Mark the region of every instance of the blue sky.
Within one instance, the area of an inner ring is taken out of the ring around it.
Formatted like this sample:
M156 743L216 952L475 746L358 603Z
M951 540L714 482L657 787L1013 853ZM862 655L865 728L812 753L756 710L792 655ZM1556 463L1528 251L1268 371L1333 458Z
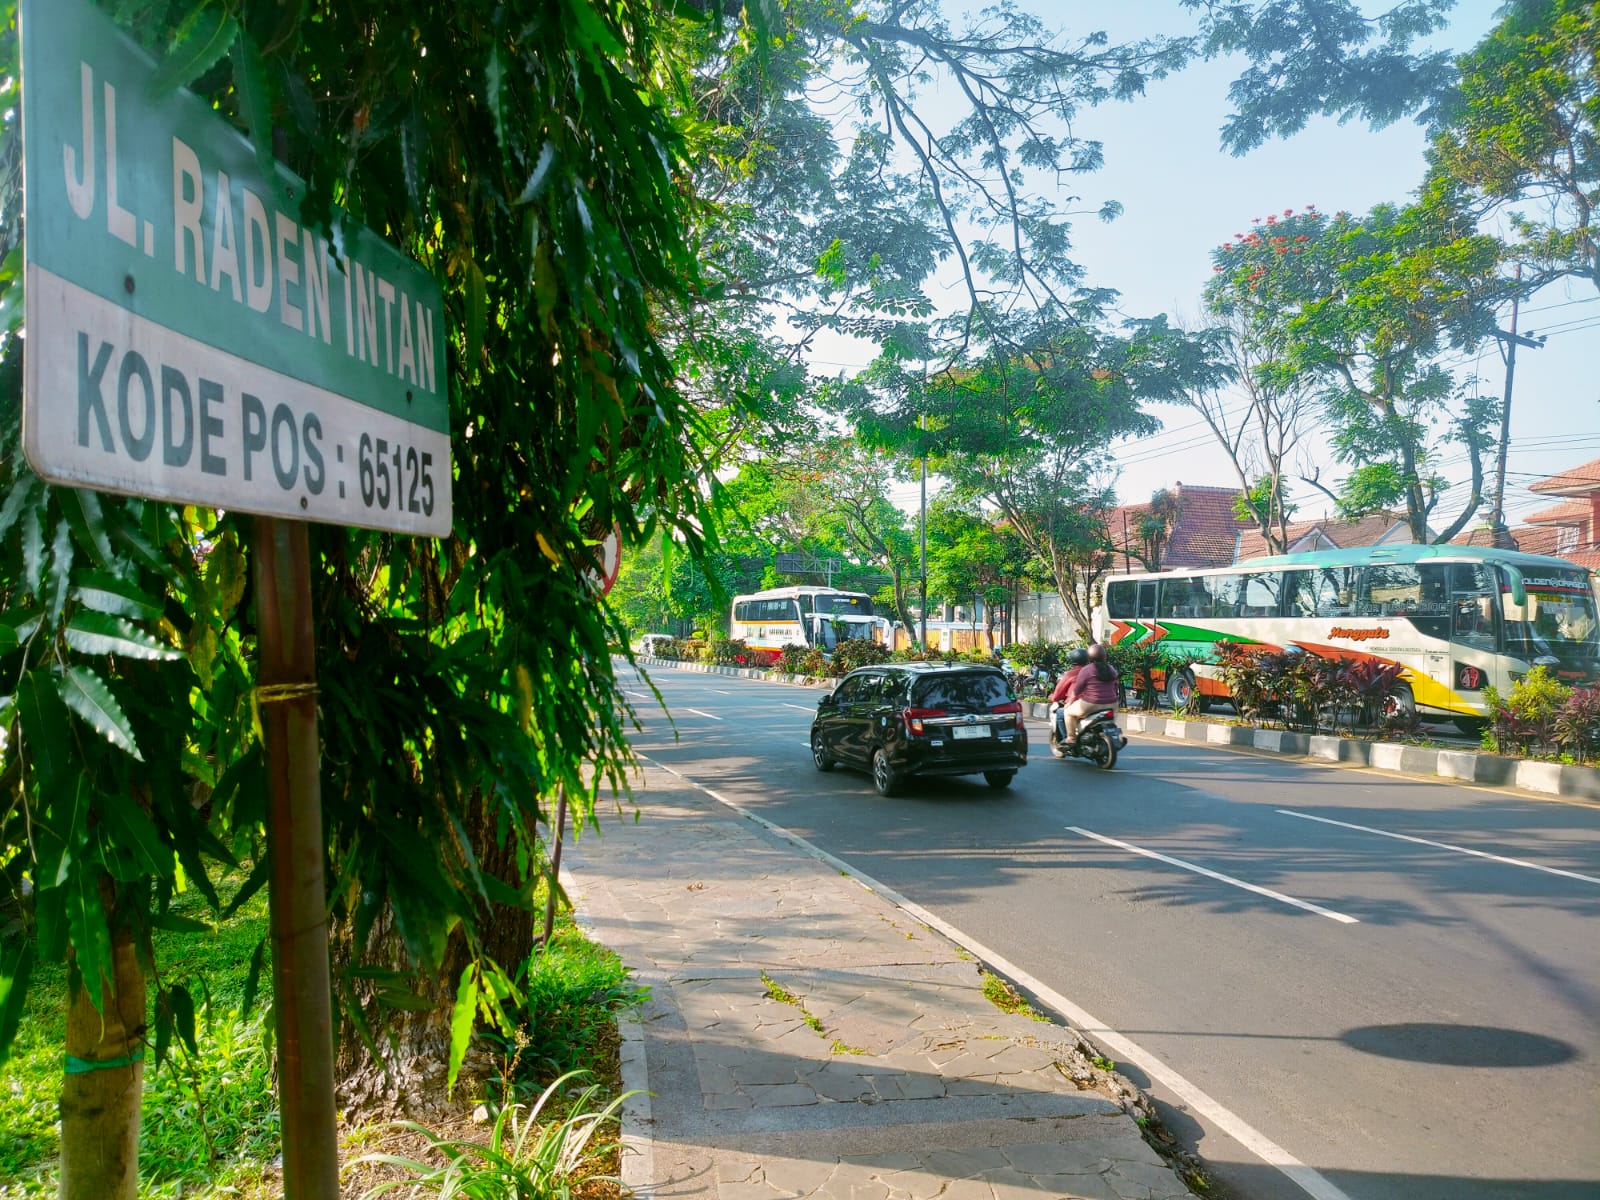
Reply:
M1364 211L1380 201L1403 201L1422 179L1423 133L1409 122L1374 133L1362 124L1317 120L1292 139L1272 142L1239 159L1220 151L1217 132L1227 111L1226 89L1237 68L1219 61L1199 65L1153 87L1147 97L1133 104L1103 106L1085 116L1078 131L1106 143L1106 168L1084 183L1085 200L1118 199L1125 207L1124 217L1107 225L1086 221L1077 226L1078 255L1094 280L1119 288L1129 315L1198 313L1201 288L1210 275L1209 250L1258 216L1312 203L1324 211ZM1524 305L1518 328L1548 334L1546 349L1518 351L1506 504L1510 520L1549 503L1526 491L1533 480L1600 456L1600 379L1594 370L1600 345L1600 293L1587 283L1553 286ZM1132 502L1173 481L1231 485L1234 481L1226 459L1187 409L1159 409L1167 432L1115 451L1122 468L1118 489L1121 498ZM1490 28L1496 5L1473 0L1459 5L1444 46L1467 49ZM1505 371L1498 349L1487 346L1454 364L1460 374L1477 374L1482 389L1499 396ZM1146 27L1178 7L1165 0L1126 4L1118 16ZM1462 482L1468 477L1464 454L1448 450L1441 464L1447 476ZM1305 515L1319 514L1326 505L1310 488L1300 484L1297 495ZM1447 495L1439 509L1451 517L1460 507Z
M1087 267L1090 284L1117 288L1129 316L1198 315L1202 287L1210 276L1210 249L1259 216L1313 203L1324 211L1364 211L1382 201L1403 201L1420 182L1425 165L1423 133L1409 122L1376 132L1361 124L1318 119L1290 140L1274 141L1239 159L1220 150L1218 132L1228 111L1227 90L1238 63L1198 63L1131 103L1109 104L1082 114L1074 132L1104 142L1106 166L1094 175L1073 179L1071 189L1091 212L1106 199L1120 201L1125 213L1108 225L1085 215L1074 229L1078 260ZM1600 455L1600 293L1587 284L1553 286L1523 306L1520 331L1547 333L1546 349L1518 351L1507 494L1508 520L1550 503L1527 492L1527 484ZM1191 410L1162 406L1163 434L1111 450L1121 468L1117 491L1123 501L1140 501L1175 481L1233 486L1235 479L1226 458ZM1175 0L1124 0L1114 7L1037 2L1038 11L1076 36L1102 26L1115 40L1155 31L1178 32L1192 21ZM1464 0L1439 45L1467 50L1492 27L1495 2ZM1501 395L1505 367L1496 347L1486 346L1452 364L1463 376L1475 374L1485 392ZM1339 474L1314 432L1303 445L1309 463L1320 463L1325 482ZM1295 488L1301 516L1319 516L1329 504L1303 483ZM1459 448L1447 448L1439 466L1450 479L1465 482L1468 467ZM1449 494L1438 509L1447 522L1460 507ZM823 372L860 364L817 362ZM848 350L830 348L827 358L849 358Z

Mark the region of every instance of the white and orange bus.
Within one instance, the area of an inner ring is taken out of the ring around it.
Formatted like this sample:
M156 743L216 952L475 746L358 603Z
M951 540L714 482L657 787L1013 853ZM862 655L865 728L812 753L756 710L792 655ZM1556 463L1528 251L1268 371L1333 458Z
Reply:
M728 637L741 640L768 659L774 658L788 644L831 651L841 640L854 637L883 642L890 622L874 613L870 596L819 586L791 586L733 597Z
M1474 728L1487 716L1482 689L1491 684L1502 694L1537 665L1570 685L1600 682L1600 634L1591 572L1563 559L1485 548L1407 543L1263 558L1220 569L1174 571L1108 579L1094 617L1094 634L1105 643L1158 644L1193 662L1192 668L1168 673L1164 686L1176 706L1197 689L1203 698L1227 698L1227 688L1213 666L1215 643L1226 641L1280 650L1292 646L1320 656L1352 660L1371 658L1401 665L1403 686L1397 703Z

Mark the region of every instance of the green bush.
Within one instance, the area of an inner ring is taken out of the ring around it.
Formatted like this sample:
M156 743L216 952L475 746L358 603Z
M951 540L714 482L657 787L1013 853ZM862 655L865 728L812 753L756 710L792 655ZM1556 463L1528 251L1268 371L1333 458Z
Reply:
M1491 715L1489 739L1495 752L1521 754L1554 753L1565 741L1576 755L1586 754L1592 745L1585 732L1584 714L1590 702L1578 700L1570 714L1564 713L1575 692L1561 683L1544 666L1533 668L1525 678L1514 683L1509 697L1504 697L1492 686L1484 689L1485 703Z
M784 645L773 665L773 669L782 673L817 677L825 676L830 672L826 658L821 650L793 643Z
M865 639L846 639L839 642L833 653L831 662L833 674L841 676L858 667L889 661L891 654L887 647L879 643Z
M1001 658L1018 666L1025 666L1031 669L1042 669L1053 677L1057 677L1066 667L1067 655L1075 644L1045 641L1011 643L1001 648Z
M1159 642L1137 645L1130 638L1107 648L1109 659L1118 672L1123 683L1145 710L1152 711L1159 707L1161 693L1167 672L1188 667L1194 661L1192 657L1177 654Z

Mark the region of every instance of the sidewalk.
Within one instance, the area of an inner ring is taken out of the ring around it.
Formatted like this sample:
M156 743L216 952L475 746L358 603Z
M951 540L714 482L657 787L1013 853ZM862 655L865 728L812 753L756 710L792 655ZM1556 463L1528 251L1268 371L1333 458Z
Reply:
M652 767L638 793L642 817L602 815L603 838L589 830L565 851L569 890L591 935L620 955L652 993L638 1021L624 1021L623 1084L652 1092L625 1110L623 1179L639 1197L756 1200L808 1195L869 1200L1179 1200L1192 1194L1144 1141L1133 1117L1114 1099L1121 1082L1091 1068L1071 1031L1000 1011L982 994L979 967L965 952L850 878L671 774Z

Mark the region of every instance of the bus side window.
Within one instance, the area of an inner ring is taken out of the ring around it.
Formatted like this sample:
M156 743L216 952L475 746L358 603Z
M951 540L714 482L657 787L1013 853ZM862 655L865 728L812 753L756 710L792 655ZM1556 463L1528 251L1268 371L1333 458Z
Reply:
M1351 578L1354 568L1334 567L1301 573L1300 587L1293 594L1295 615L1325 619L1349 616L1351 609Z
M1232 618L1236 613L1244 577L1236 574L1204 576L1210 600L1211 616L1222 618Z
M1134 583L1125 580L1110 583L1105 590L1107 614L1114 619L1130 619L1134 614L1136 587Z
M1284 612L1287 617L1310 618L1316 616L1316 592L1319 573L1313 570L1291 570L1283 573Z
M1418 610L1421 599L1421 579L1417 566L1410 564L1373 564L1364 569L1357 592L1354 615L1369 617L1407 616Z
M1239 610L1239 616L1262 617L1274 617L1280 615L1280 595L1279 588L1281 576L1276 572L1245 575L1243 593Z
M1138 583L1137 618L1142 620L1155 619L1157 614L1157 591L1158 585L1156 581L1146 581Z
M1205 579L1197 577L1177 577L1167 579L1162 582L1160 594L1160 616L1165 619L1187 619L1211 616L1210 598L1205 586Z

